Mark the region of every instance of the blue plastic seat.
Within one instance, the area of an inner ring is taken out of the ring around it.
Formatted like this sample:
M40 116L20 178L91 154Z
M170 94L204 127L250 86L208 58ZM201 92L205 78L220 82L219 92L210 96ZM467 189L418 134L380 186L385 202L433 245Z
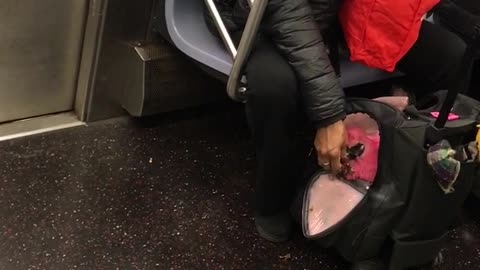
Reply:
M205 22L203 14L203 4L202 0L165 0L165 15L168 33L175 46L181 51L191 58L208 67L227 76L229 75L232 65L232 59L222 43L214 36L209 31ZM390 74L379 70L366 67L360 64L351 62L345 58L341 58L341 70L342 74L341 81L343 87L350 87L383 80L393 76L398 76L398 73Z

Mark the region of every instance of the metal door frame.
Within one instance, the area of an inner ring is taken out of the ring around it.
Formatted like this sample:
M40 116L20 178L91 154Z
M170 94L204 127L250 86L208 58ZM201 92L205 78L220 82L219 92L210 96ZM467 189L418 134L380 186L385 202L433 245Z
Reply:
M80 65L76 92L76 96L74 104L74 110L80 121L87 121L88 114L91 108L93 92L101 46L104 29L108 0L90 0L89 3L88 11L84 33L84 38Z

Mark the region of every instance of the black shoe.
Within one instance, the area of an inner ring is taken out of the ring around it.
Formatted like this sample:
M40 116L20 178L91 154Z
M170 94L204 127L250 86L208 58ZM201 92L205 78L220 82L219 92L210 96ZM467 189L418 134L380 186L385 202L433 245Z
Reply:
M288 212L284 212L274 216L256 216L255 223L257 231L261 237L271 242L278 243L285 242L289 240L292 232L292 221L291 217Z

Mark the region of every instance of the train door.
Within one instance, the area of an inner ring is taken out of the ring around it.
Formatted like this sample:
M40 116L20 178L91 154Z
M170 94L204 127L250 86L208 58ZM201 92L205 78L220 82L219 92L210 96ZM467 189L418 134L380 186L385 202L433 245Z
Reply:
M73 109L86 20L89 0L76 0L72 1L60 0L0 0L0 123L60 112L69 111Z

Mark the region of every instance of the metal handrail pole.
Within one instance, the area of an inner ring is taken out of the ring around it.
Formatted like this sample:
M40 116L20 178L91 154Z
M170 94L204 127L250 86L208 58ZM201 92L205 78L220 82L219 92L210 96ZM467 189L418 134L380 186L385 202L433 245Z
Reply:
M268 0L248 0L251 9L237 50L230 35L213 0L205 0L206 5L213 18L216 27L228 51L233 59L233 63L227 85L227 93L230 98L238 101L242 101L243 97L239 90L241 89L245 90L246 81L242 77L242 70L250 54L268 3Z
M237 54L234 60L232 68L227 85L227 93L232 99L236 100L243 101L245 93L239 93L239 89L245 90L246 89L243 85L238 87L245 82L241 82L243 68L247 61L252 49L262 20L269 0L249 0L252 4L250 13L248 17L247 22L238 47Z
M213 0L205 0L205 3L209 11L213 18L216 27L228 51L232 57L234 59L235 59L237 54L237 50L231 37L226 27L216 6Z

